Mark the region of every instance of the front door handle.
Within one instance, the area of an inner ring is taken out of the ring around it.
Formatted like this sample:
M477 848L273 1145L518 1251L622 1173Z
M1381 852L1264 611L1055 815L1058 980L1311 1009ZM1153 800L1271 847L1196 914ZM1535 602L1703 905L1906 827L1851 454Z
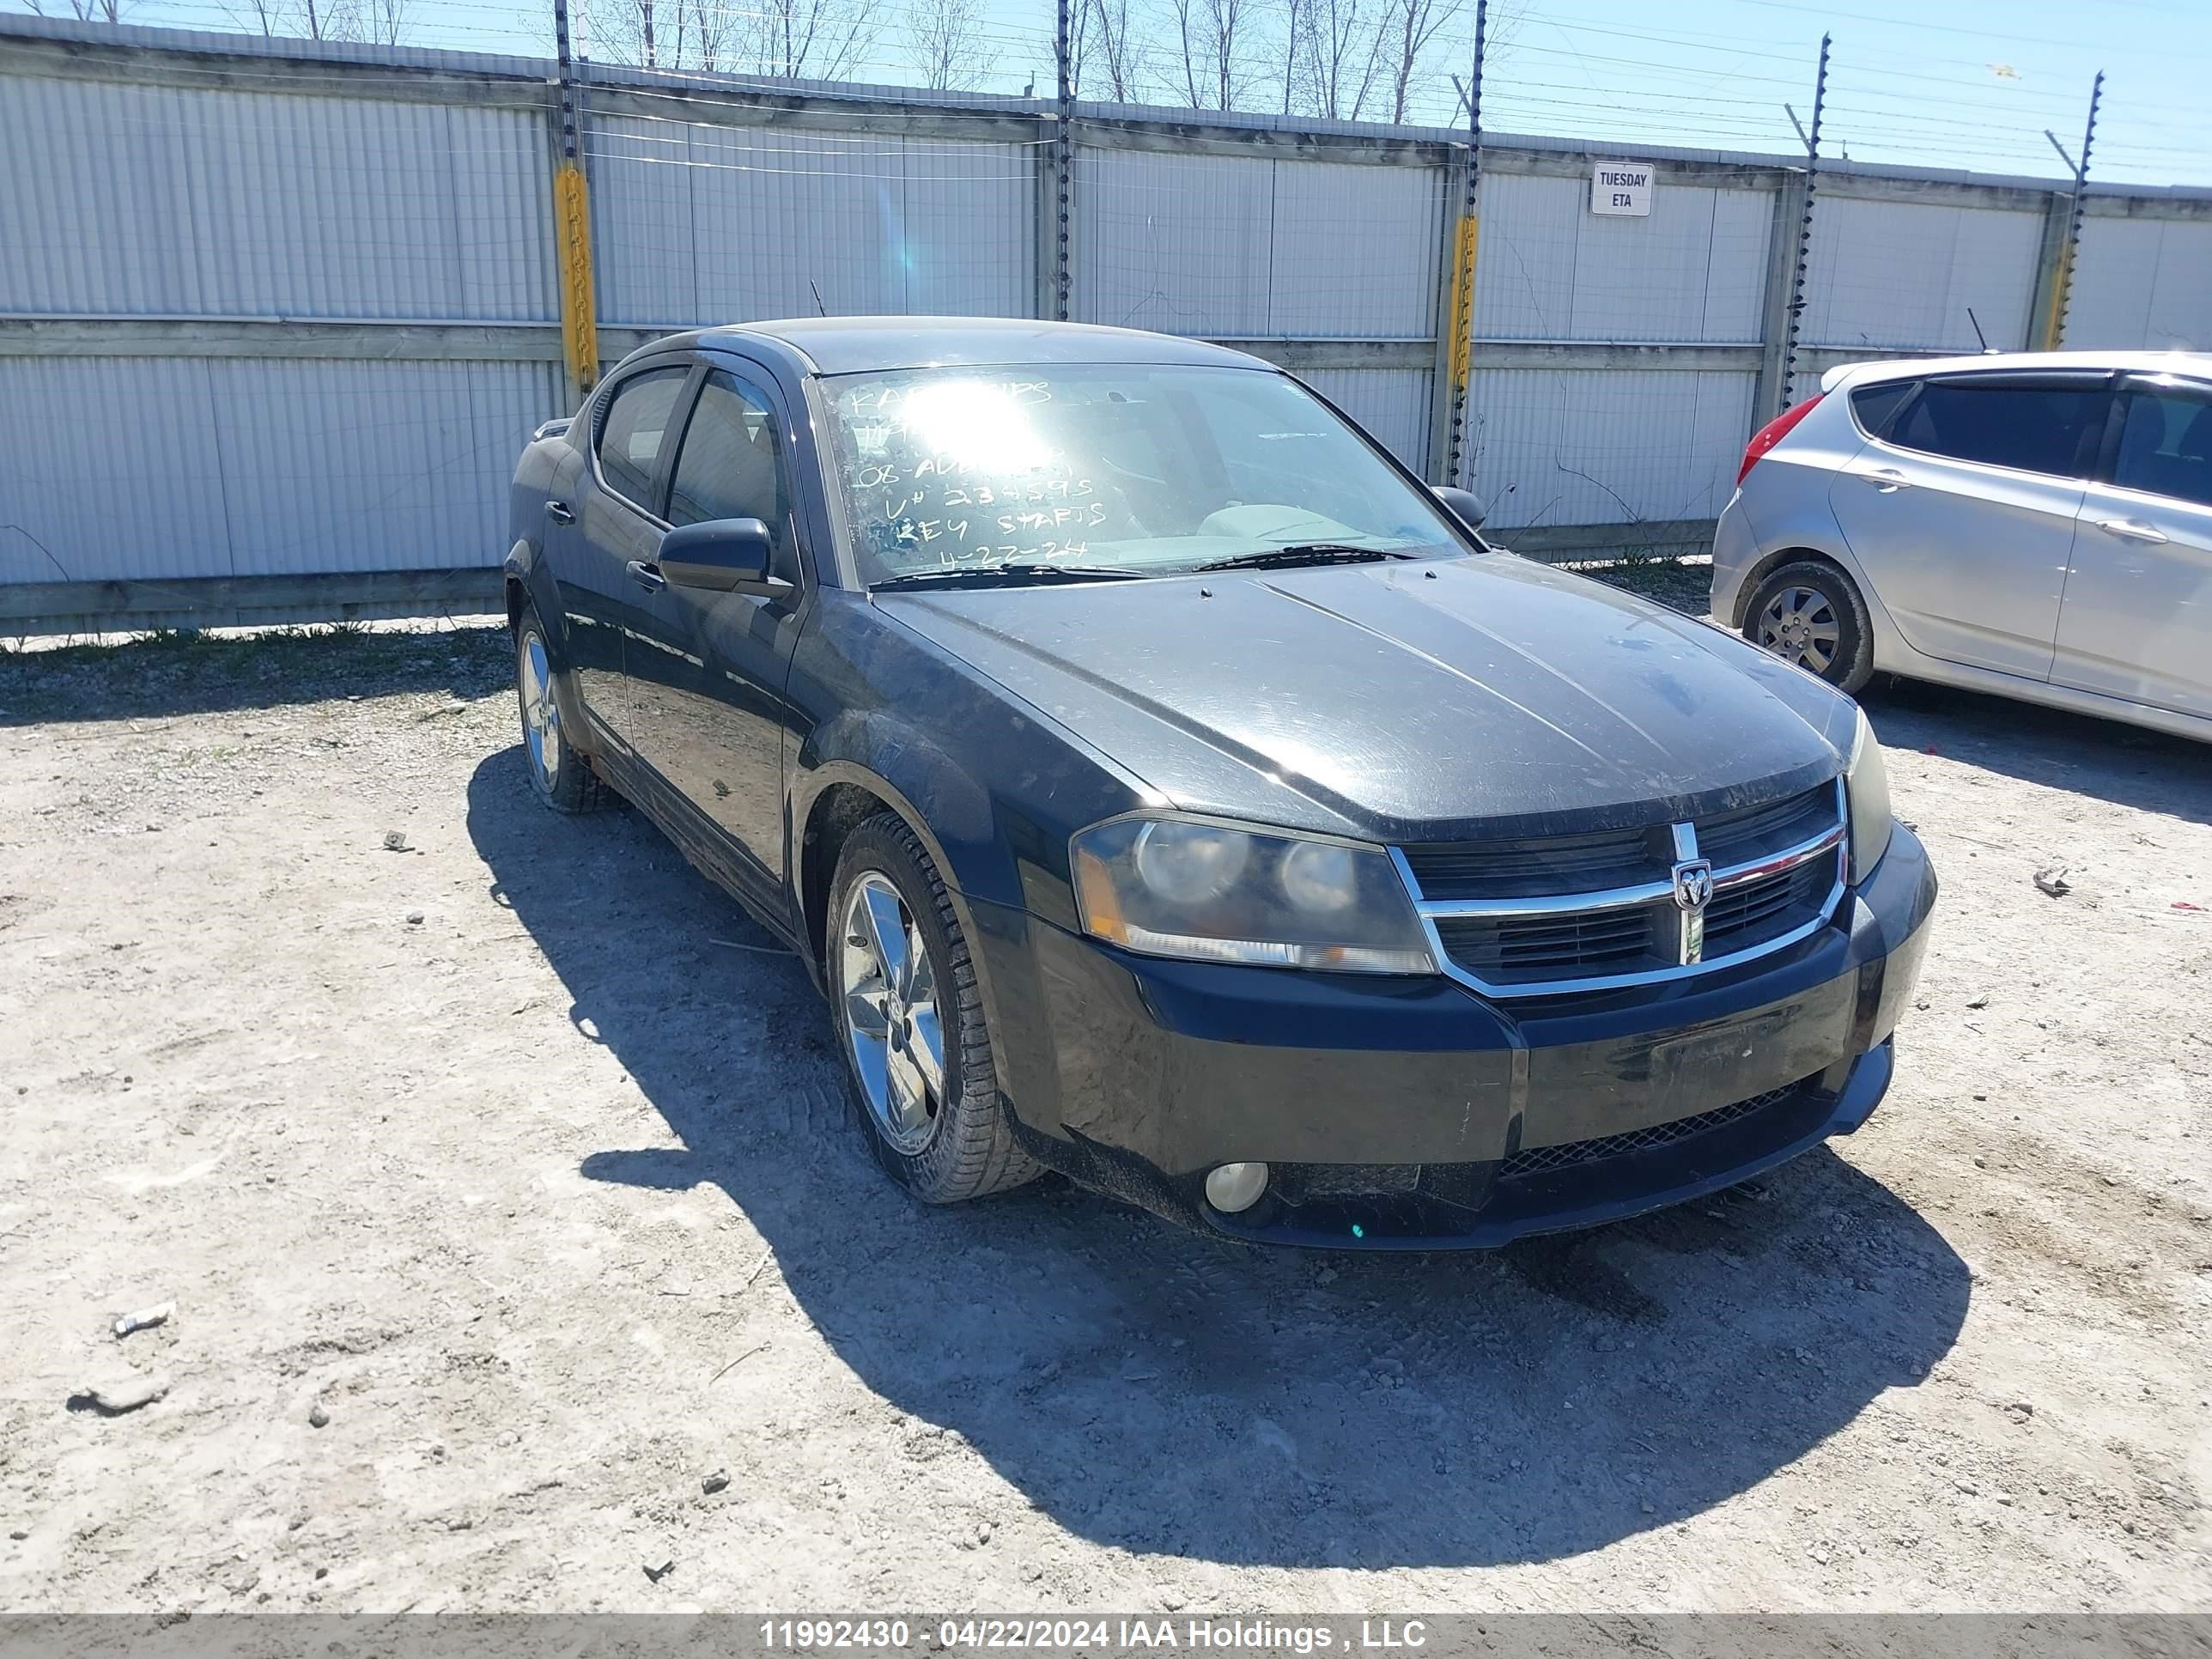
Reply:
M1908 485L1903 474L1893 469L1881 469L1860 476L1882 493L1892 493Z
M2139 520L2097 520L2097 527L2116 537L2150 544L2166 544L2170 538L2154 526Z
M628 574L649 592L659 592L666 586L666 580L656 563L634 560L626 564L625 568Z
M546 516L559 524L568 525L574 522L574 515L566 504L557 500L549 500L545 504L544 510Z

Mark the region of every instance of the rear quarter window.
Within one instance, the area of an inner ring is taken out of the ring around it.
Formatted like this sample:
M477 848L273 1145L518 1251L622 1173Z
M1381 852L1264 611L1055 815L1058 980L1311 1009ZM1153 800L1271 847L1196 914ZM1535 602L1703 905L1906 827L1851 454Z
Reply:
M1887 427L1902 403L1918 384L1912 380L1879 383L1862 387L1850 393L1850 405L1858 424L1864 432L1872 436L1887 436Z

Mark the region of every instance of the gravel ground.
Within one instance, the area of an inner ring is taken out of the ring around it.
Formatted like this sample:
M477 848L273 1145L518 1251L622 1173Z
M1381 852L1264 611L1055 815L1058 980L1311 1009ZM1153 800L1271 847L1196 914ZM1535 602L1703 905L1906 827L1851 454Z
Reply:
M503 636L469 631L0 656L0 1606L13 1609L2208 1609L2208 1290L2212 1290L2212 750L1926 687L1873 696L1900 813L1929 839L1947 885L1893 1095L1865 1130L1754 1184L1659 1217L1493 1255L1389 1259L1236 1251L1049 1180L972 1208L924 1211L885 1185L842 1114L827 1016L798 969L629 811L564 822L532 803L520 768ZM161 1398L110 1416L88 1395L152 1382ZM115 1314L173 1301L167 1323L118 1340ZM2033 874L2058 863L2071 888L2047 897Z

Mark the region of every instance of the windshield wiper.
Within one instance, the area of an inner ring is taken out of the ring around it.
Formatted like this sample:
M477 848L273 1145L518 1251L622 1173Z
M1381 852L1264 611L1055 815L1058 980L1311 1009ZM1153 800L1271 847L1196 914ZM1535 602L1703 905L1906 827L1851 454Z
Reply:
M1288 545L1200 564L1194 568L1200 572L1243 568L1259 568L1368 562L1409 558L1410 555L1394 550L1336 543L1317 542Z
M934 586L969 586L1036 585L1058 582L1129 580L1141 579L1142 573L1124 568L1039 563L1017 563L935 568L895 576L871 584L871 591Z

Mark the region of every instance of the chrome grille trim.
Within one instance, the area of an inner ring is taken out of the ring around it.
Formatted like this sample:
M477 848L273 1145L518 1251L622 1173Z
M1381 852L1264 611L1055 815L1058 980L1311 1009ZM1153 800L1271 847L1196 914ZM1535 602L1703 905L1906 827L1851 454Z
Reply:
M1820 834L1772 854L1712 871L1713 894L1784 872L1826 856L1834 863L1835 877L1813 916L1793 929L1739 951L1633 972L1531 981L1496 982L1484 980L1455 960L1445 946L1436 925L1439 921L1475 919L1496 920L1572 915L1674 901L1675 888L1673 880L1659 880L1590 892L1494 899L1428 900L1404 853L1395 846L1387 849L1415 908L1433 960L1442 973L1490 997L1510 998L1552 996L1662 983L1729 967L1786 948L1826 926L1848 883L1848 800L1844 777L1834 780L1835 821ZM1694 824L1674 825L1676 848L1695 850Z

